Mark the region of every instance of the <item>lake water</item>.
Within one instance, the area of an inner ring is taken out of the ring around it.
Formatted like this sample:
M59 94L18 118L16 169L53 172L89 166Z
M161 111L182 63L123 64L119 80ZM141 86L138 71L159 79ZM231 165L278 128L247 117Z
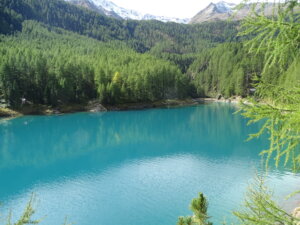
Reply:
M35 218L43 218L42 224L53 225L62 224L66 216L69 221L79 225L175 225L179 215L190 215L189 203L200 191L205 193L210 203L209 212L215 224L219 224L225 219L232 220L231 211L239 208L248 184L260 169L261 161L258 152L267 147L267 143L259 140L245 142L248 134L258 131L258 126L246 126L247 121L238 114L232 114L237 109L231 104L214 103L189 107L135 111L110 112L94 114L90 113L81 113L59 116L27 116L10 120L0 120L0 201L2 205L0 213L3 217L11 209L14 216L18 216L33 192L36 196L35 206L36 210ZM271 169L268 182L280 199L300 186L300 178L287 171ZM284 207L291 207L290 203L281 202Z

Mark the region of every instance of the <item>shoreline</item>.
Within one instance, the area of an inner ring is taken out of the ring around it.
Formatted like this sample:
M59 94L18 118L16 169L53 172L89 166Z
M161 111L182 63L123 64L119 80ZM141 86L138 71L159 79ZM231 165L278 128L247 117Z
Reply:
M12 118L27 115L59 115L71 113L82 112L93 112L118 111L137 110L141 110L155 108L161 108L181 106L189 106L210 103L216 102L225 103L232 103L237 104L243 99L239 97L234 97L226 99L222 98L220 99L214 98L201 98L179 99L169 99L152 102L129 103L125 103L112 105L105 105L101 104L98 100L92 100L86 103L78 104L67 104L54 107L43 105L26 105L19 109L13 109L0 107L0 119L5 118Z

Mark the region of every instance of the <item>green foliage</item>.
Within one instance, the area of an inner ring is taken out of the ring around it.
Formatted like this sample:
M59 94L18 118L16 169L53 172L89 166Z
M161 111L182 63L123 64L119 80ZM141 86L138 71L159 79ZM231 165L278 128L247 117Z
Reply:
M284 156L284 166L291 166L295 171L300 169L300 154L299 150L300 138L300 93L299 82L293 83L289 82L290 86L283 84L278 84L279 80L287 82L291 76L290 73L299 73L299 69L298 65L299 59L300 38L299 15L294 11L299 3L298 1L286 1L286 4L274 4L275 9L272 17L267 17L262 14L258 14L255 12L245 20L242 27L244 30L239 34L252 38L247 43L246 47L249 47L249 54L255 53L258 58L264 55L263 65L256 78L252 80L256 90L254 98L250 99L250 103L242 105L243 115L251 119L249 123L264 121L264 124L261 129L257 134L251 135L251 138L260 136L267 132L270 136L270 144L269 148L260 154L266 155L267 166L270 160L274 158L277 167ZM272 225L276 224L293 225L299 224L300 219L294 217L282 209L272 198L272 194L265 185L262 179L258 179L257 184L249 188L246 200L242 210L233 213L239 220L241 224L250 225ZM185 224L184 218L181 218L178 224ZM208 64L204 66L207 71ZM216 82L214 79L208 83Z
M179 217L178 220L177 225L193 225L193 220L191 216L187 216L185 217Z
M300 133L300 87L292 87L288 89L285 87L260 82L257 87L258 91L257 96L260 92L263 99L264 97L264 102L260 102L253 100L251 101L251 105L244 105L243 108L244 112L243 115L251 119L249 123L257 122L262 120L265 121L260 131L256 134L251 135L251 138L260 136L264 133L268 133L270 136L269 149L262 151L261 155L266 156L266 166L268 166L270 160L275 159L276 166L278 166L283 157L284 166L292 166L293 170L295 171L300 169L300 156L299 147L300 141L299 137Z
M104 43L57 28L53 28L33 21L25 21L23 25L23 32L13 37L7 36L1 38L0 47L0 87L6 100L13 106L18 107L21 103L21 98L25 98L30 102L38 104L56 105L60 103L79 103L98 97L104 103L110 104L128 102L153 101L168 98L184 98L187 94L189 81L174 64L156 58L148 54L139 54L119 42Z
M255 11L242 22L242 30L239 35L242 36L248 36L253 37L246 43L250 47L250 51L257 53L263 52L265 57L265 64L264 69L268 68L271 66L279 66L282 70L286 69L290 62L290 60L299 56L300 40L300 19L299 14L295 12L297 5L299 4L297 0L289 0L284 3L276 2L274 4L273 16L269 17L264 15L264 10L261 10L261 14L256 13ZM260 6L264 9L264 4Z
M7 221L6 225L19 225L34 224L38 224L41 222L38 220L33 220L32 217L34 215L35 211L33 207L34 199L34 195L32 195L24 210L24 211L18 220L14 223L11 222L11 220L12 214L10 213L8 217L8 221Z
M204 193L199 193L199 194L198 198L194 198L191 203L191 205L190 207L194 214L194 215L193 219L196 224L204 225L208 224L206 225L212 224L206 220L210 219L209 218L207 214L208 206L208 202L203 194Z
M246 35L255 36L248 43L251 51L256 53L265 52L265 61L261 76L257 77L256 84L256 93L254 98L250 99L250 104L244 104L242 109L244 116L250 118L249 124L261 121L265 122L259 132L250 136L250 138L258 137L265 133L269 134L269 148L261 152L261 155L266 156L266 166L267 168L271 160L275 160L275 165L279 166L282 160L285 167L290 167L295 171L299 171L300 167L299 137L300 131L300 91L298 79L299 75L299 67L298 68L300 43L299 34L299 16L294 11L299 3L296 1L286 1L286 4L275 4L274 16L268 17L262 15L256 15L247 19L243 24L244 30L240 35ZM235 212L235 214L240 220L242 224L279 224L294 225L299 224L299 219L295 218L280 208L271 198L271 194L261 180L257 186L248 190L248 198L245 203L245 209L240 212ZM276 80L281 82L275 82L271 80Z
M255 57L247 52L249 51L244 47L242 43L224 43L226 44L221 44L214 48L201 53L189 69L188 74L194 78L193 84L195 85L198 95L203 96L211 96L215 97L217 94L221 94L226 97L237 95L244 96L248 95L248 91L251 87L253 73L254 74L260 73L262 66L262 61L260 56Z
M194 198L191 202L190 208L192 211L194 216L180 217L178 219L177 225L212 225L212 223L208 221L209 217L207 213L208 207L208 202L203 194L204 193L199 193L198 198Z
M300 43L299 34L299 16L293 12L297 5L297 1L287 1L284 5L280 4L276 5L275 15L269 19L263 15L257 15L254 17L250 17L245 21L243 26L246 30L240 35L257 35L248 42L251 51L255 50L257 52L264 51L266 58L261 78L258 78L256 88L257 89L255 99L251 99L251 105L243 105L244 115L251 119L249 123L257 122L263 120L264 124L259 132L251 137L256 137L266 132L270 135L270 148L260 153L266 156L268 166L269 161L274 158L277 167L284 156L284 166L291 166L295 172L300 169L299 135L300 133L300 115L299 100L300 95L299 82L295 82L287 86L282 82L283 84L273 83L263 77L273 78L269 74L273 71L277 71L277 77L281 76L283 80L289 77L287 73L293 72L299 74L298 66ZM288 67L288 64L290 68L285 72Z
M252 14L243 21L239 35L244 40L248 41L225 43L220 44L213 48L206 49L199 54L191 65L188 71L188 75L193 78L193 83L199 96L210 96L214 97L218 94L228 97L235 95L245 96L249 95L249 91L256 82L253 77L258 76L263 82L275 85L285 83L287 86L295 81L299 81L299 43L300 39L299 26L299 14L291 13L294 11L299 12L299 8L291 9L292 0L284 4L275 4L274 15L270 17L263 16L264 10L258 10L263 14L259 14L254 10ZM254 9L258 7L264 8L264 4L252 4ZM288 69L288 73L282 73Z
M128 20L124 21L101 15L99 13L87 10L59 0L4 0L0 2L0 19L4 24L0 29L0 33L12 33L17 30L21 32L23 20L34 20L54 27L58 27L97 39L103 41L120 40L125 42L132 48L139 52L144 52L149 50L158 43L163 42L172 42L177 53L180 54L189 52L193 52L202 47L198 44L204 40L211 42L221 42L233 40L237 32L236 27L237 23L218 22L208 23L204 25L188 25L173 23L165 23L157 21L140 21Z
M263 178L257 178L255 183L249 186L246 196L246 199L240 210L233 213L239 220L241 224L246 225L272 225L276 224L289 225L295 225L299 224L300 219L294 217L283 210L281 208L272 198L273 194L272 193L265 184Z
M246 71L240 68L230 68L221 79L220 85L202 83L202 74L196 77L192 76L181 76L179 72L186 73L197 57L208 49L212 49L220 43L236 40L238 22L228 22L220 21L202 24L190 25L171 23L164 23L157 21L124 21L110 18L59 0L2 0L0 4L0 20L3 24L0 29L0 33L7 34L14 34L18 31L23 33L10 38L8 37L2 38L2 45L15 42L18 38L19 45L9 44L10 51L6 48L1 51L4 60L1 64L2 85L6 91L0 89L0 94L5 96L14 107L19 105L21 97L29 96L30 101L37 103L55 105L59 102L79 102L98 97L105 103L114 103L144 101L151 101L164 98L184 97L188 95L194 97L205 95L215 91L224 93L227 97L234 94L247 95L245 77ZM96 41L75 35L74 33L90 37L102 41L97 48L97 57L93 48L87 47L83 40L96 45ZM172 69L172 73L176 73L174 80L168 80L167 85L174 85L175 87L166 87L165 83L166 75L174 64L181 70ZM119 86L112 83L112 75L118 71L123 78ZM127 57L124 61L125 55L135 55L130 49L142 53L148 52L155 57L147 55L142 57ZM97 62L85 58L93 54L93 58L99 57ZM13 55L22 55L25 51L28 56L24 59ZM212 71L206 74L210 80L214 80ZM110 50L104 50L103 41L109 45ZM113 62L112 57L121 61L121 65ZM40 26L27 20L41 22ZM226 83L230 83L230 89L222 85ZM120 58L116 52L120 49L122 53ZM76 53L70 51L71 47L76 49ZM158 70L157 76L150 75ZM231 78L231 72L235 72L234 78ZM139 65L146 63L145 69ZM33 90L39 94L33 96ZM21 44L25 46L17 50ZM158 80L158 75L164 76ZM155 87L158 81L162 83ZM149 69L150 65L156 69ZM143 77L136 80L136 76ZM28 48L34 49L31 53ZM29 43L32 38L34 43ZM56 37L52 41L50 37ZM227 50L229 55L233 53ZM76 36L79 40L71 37ZM154 57L160 59L155 61ZM106 59L109 65L105 64ZM190 83L194 78L195 82ZM220 91L216 90L221 86ZM54 50L50 44L54 45ZM100 79L102 83L97 83ZM75 33L66 32L67 30Z
M114 19L56 0L1 0L0 5L0 33L8 35L0 37L0 98L4 98L14 107L20 107L22 97L33 103L39 104L56 105L62 103L76 103L99 97L102 103L111 104L129 102L152 101L168 98L183 98L187 96L213 96L220 93L227 97L234 95L247 96L249 89L255 86L257 91L251 105L244 105L244 115L252 119L251 122L266 121L259 134L253 136L258 136L265 132L270 133L270 148L261 154L266 155L268 163L274 156L277 167L283 156L285 165L291 165L295 170L300 168L299 140L300 124L300 107L299 71L299 60L300 36L299 15L294 13L297 1L289 1L284 5L278 4L273 16L269 17L259 14L249 17L243 22L241 35L251 39L245 44L235 37L237 22L216 22L197 25L186 25L153 21L123 21ZM271 198L270 194L261 183L258 188L250 189L245 211L235 213L243 224L295 224L295 219L281 210ZM201 192L198 198L193 199L191 206L194 215L189 217L180 217L177 224L196 224L207 225L211 223L207 214L208 202ZM39 223L31 219L34 212L31 200L16 225ZM258 80L253 79L254 74L258 76Z
M33 193L23 212L20 217L16 222L12 222L12 213L9 214L5 225L23 225L36 224L40 224L41 220L39 220L33 219L34 213L35 215L34 203L36 199L34 194ZM71 224L67 222L67 219L65 219L65 222L62 224L65 225L71 225Z

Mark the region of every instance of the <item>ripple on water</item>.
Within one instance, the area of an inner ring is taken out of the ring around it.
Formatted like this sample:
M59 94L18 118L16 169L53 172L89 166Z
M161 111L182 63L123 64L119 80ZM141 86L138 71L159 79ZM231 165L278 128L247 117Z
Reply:
M210 204L209 212L213 216L212 220L218 224L225 218L231 219L231 210L238 208L247 186L253 179L261 163L257 153L266 147L266 143L260 139L245 143L248 134L257 132L258 126L246 127L247 121L240 116L231 114L236 110L228 104L211 104L194 107L149 110L143 111L113 112L102 114L84 113L60 116L38 117L27 117L19 118L0 124L0 180L5 182L0 187L0 200L6 207L0 209L0 214L7 213L10 208L16 213L21 211L33 191L37 197L37 218L45 217L44 224L61 224L67 215L69 220L81 225L99 224L124 225L169 225L176 224L177 216L190 214L189 203L201 191L208 197ZM282 169L271 169L268 178L268 184L276 189L276 195L281 199L299 186L299 177Z

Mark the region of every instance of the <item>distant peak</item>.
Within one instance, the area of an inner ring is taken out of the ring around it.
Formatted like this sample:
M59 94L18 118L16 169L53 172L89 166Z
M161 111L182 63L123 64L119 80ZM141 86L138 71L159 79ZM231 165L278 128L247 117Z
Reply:
M226 12L231 12L232 10L236 5L235 3L231 3L223 1L222 1L215 3L216 8L221 12L225 13Z
M200 12L200 13L207 12L225 13L230 13L235 6L235 4L233 3L228 3L224 1L222 1L215 3L211 2L208 6L201 11Z
M199 23L207 21L225 20L227 19L231 16L234 11L234 9L236 6L236 4L227 2L225 1L221 1L214 3L215 2L211 2L207 7L202 10L196 15L191 19L190 23Z
M190 19L186 18L175 18L171 17L159 16L142 13L139 12L134 10L128 9L126 9L117 5L111 1L109 0L85 0L87 1L94 4L99 10L103 11L105 15L110 16L121 19L125 19L144 20L158 20L164 22L165 22L188 23ZM64 0L73 3L77 3L78 6L78 0Z

